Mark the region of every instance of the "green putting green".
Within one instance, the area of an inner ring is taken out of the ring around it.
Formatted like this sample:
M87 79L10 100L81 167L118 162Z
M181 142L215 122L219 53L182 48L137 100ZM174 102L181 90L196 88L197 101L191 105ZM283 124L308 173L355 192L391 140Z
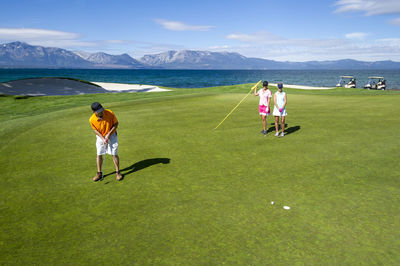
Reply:
M288 95L287 135L282 138L274 138L273 119L268 117L268 134L265 138L260 132L262 126L258 111L258 98L250 95L217 130L213 130L254 84L199 89L182 89L159 93L105 94L51 97L1 97L0 162L1 167L0 188L0 264L69 264L139 264L202 264L343 265L366 264L396 265L400 263L400 214L399 156L400 152L400 93L392 91L370 91L354 89L337 89L326 91L307 91L284 89ZM116 182L111 156L106 157L105 179L97 183L90 180L96 174L95 136L88 122L92 101L98 101L115 113L120 123L118 129L120 164L125 180ZM291 210L284 210L282 206L290 206Z

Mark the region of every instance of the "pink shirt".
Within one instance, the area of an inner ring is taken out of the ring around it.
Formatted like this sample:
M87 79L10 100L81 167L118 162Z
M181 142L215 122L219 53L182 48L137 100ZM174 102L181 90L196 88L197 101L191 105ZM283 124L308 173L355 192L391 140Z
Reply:
M258 94L260 98L259 105L263 105L267 106L267 98L271 98L272 96L272 94L270 90L268 89L264 91L264 89L262 89L258 91Z

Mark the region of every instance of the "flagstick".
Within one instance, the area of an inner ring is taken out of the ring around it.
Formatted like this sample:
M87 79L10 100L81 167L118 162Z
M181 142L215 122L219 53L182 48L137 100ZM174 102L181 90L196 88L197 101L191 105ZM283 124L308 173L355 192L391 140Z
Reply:
M258 85L261 81L261 79L257 84L253 86L247 95L238 103L226 117L220 122L216 128L213 129L215 130L231 115L235 110L248 96Z

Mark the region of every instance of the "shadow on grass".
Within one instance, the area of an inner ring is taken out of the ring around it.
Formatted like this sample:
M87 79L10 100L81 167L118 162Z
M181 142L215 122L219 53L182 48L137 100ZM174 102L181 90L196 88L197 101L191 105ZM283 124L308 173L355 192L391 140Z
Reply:
M285 135L288 135L297 131L301 129L301 127L299 125L291 127L288 128L288 124L285 123ZM271 124L272 125L271 127L267 129L267 133L272 132L276 131L275 130L275 126L274 125L276 124L272 123ZM281 130L280 123L279 125L279 129Z
M170 159L168 158L154 158L150 159L146 159L135 163L130 166L123 169L120 169L120 173L123 175L123 179L124 178L128 175L141 170L160 163L164 164L168 164L170 163ZM115 170L114 172L112 172L103 176L103 178L104 178L111 175L116 174ZM107 181L106 185L108 183Z
M275 130L275 126L271 126L271 127L267 129L267 133L274 132ZM272 125L274 125L273 122Z
M20 95L22 96L15 96L14 99L17 100L28 99L36 96L24 95Z
M288 135L297 131L301 129L301 127L299 126L292 126L294 127L290 127L285 130L286 134L287 135Z

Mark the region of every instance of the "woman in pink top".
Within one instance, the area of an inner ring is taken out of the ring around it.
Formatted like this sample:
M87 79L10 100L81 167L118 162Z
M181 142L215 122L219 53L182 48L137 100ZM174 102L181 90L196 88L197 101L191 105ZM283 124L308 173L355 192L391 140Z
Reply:
M272 96L272 94L268 87L268 81L264 81L263 84L263 89L262 89L257 92L257 86L254 91L254 95L260 97L259 104L259 113L262 119L263 128L264 129L260 132L265 135L267 134L267 127L266 129L267 123L267 116L270 115L270 108L269 110L270 99Z

